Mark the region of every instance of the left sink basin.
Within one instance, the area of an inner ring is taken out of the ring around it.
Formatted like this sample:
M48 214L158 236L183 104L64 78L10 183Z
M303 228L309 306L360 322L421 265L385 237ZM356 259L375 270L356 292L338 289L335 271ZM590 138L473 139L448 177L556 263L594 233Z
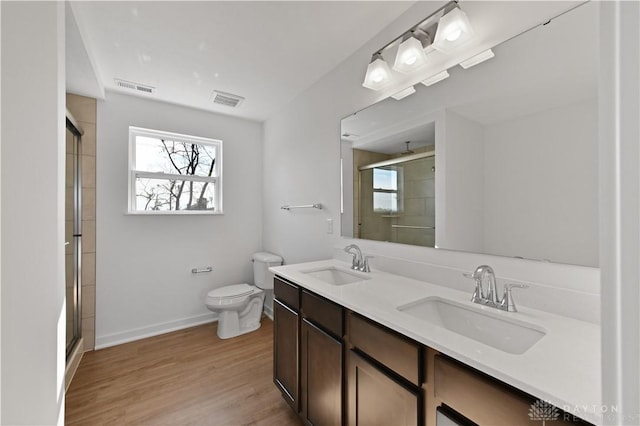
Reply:
M327 267L325 268L303 271L305 274L325 282L329 284L338 286L368 280L370 277L354 272L333 267Z

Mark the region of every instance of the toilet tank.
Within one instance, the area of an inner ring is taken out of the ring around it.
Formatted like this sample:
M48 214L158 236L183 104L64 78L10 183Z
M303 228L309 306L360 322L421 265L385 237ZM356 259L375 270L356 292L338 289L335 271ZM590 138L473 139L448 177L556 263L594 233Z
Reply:
M266 252L253 253L254 282L256 286L262 289L273 289L273 281L268 270L269 267L282 265L283 260L281 256Z

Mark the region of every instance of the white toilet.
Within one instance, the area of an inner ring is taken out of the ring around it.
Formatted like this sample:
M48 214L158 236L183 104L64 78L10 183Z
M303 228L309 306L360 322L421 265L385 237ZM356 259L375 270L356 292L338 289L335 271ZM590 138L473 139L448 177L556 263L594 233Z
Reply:
M268 267L281 265L283 260L280 256L265 252L258 252L253 255L253 265L255 286L244 283L225 286L211 291L206 296L206 307L219 315L217 333L219 338L225 339L234 337L259 329L265 296L264 289L273 289L273 280L269 278Z

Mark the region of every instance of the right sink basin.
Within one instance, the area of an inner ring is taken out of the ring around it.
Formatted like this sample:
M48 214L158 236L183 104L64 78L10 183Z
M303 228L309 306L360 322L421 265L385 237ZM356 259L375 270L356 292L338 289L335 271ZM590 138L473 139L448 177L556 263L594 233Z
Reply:
M396 309L436 326L441 327L466 337L511 354L523 354L537 342L545 336L546 332L542 327L514 318L506 318L514 314L501 314L501 312L488 312L489 308L470 306L461 303L438 297L429 297L400 306Z

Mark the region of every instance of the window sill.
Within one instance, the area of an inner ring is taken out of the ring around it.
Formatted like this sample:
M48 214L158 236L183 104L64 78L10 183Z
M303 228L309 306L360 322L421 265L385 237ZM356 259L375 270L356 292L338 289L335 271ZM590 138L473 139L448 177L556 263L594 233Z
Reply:
M129 211L124 214L130 216L182 216L197 215L212 216L223 215L223 212L203 211Z

